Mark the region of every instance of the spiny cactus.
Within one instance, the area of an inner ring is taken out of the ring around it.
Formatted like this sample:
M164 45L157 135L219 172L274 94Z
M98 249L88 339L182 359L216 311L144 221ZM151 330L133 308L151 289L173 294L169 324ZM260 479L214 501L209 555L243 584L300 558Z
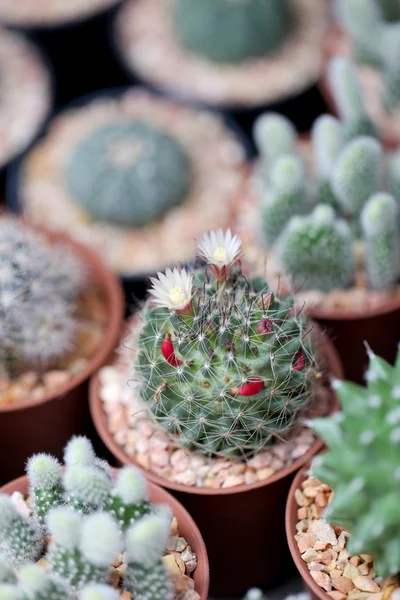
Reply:
M77 146L66 167L66 180L70 191L75 200L86 210L93 219L133 227L142 227L157 219L167 211L180 204L186 197L191 185L191 171L189 161L186 154L177 141L165 133L144 122L127 121L108 124L94 131Z
M370 198L362 212L361 219L366 249L366 269L369 286L373 289L384 290L395 284L400 274L400 249L398 235L398 206L396 200L390 195L386 193L378 193Z
M133 377L141 383L140 392L159 424L177 437L183 446L197 449L206 454L237 455L250 455L292 430L299 414L311 398L309 373L313 368L314 360L304 319L296 315L292 298L282 299L270 293L267 284L261 279L248 279L242 275L238 262L240 255L240 240L229 232L207 233L199 244L199 255L208 262L189 274L185 269L170 271L153 279L152 300L146 304L142 312L143 326L139 342L139 355L135 365Z
M270 170L270 190L265 191L261 207L261 229L265 243L269 248L274 244L290 217L294 214L305 214L310 211L310 206L306 184L306 176L304 167L300 158L294 155L283 155L275 160Z
M376 129L366 112L362 93L355 67L349 60L343 57L336 57L329 62L328 75L330 90L333 95L339 116L343 126L344 140L349 141L354 138L360 136L369 136L376 137Z
M238 2L230 0L177 0L174 4L174 10L173 17L176 35L181 44L188 50L198 54L212 61L220 63L239 63L248 59L267 55L278 47L290 32L292 25L292 14L290 0L247 0Z
M74 314L78 295L82 292L84 284L84 271L79 261L64 244L50 244L43 235L8 217L1 217L0 222L0 366L12 375L17 371L32 365L37 366L50 364L72 348L76 332L76 324Z
M254 123L253 132L253 136L258 150L263 160L264 165L269 166L278 158L283 155L290 154L294 149L296 137L296 131L292 123L285 117L277 113L271 112L267 112L258 117Z
M355 258L353 250L353 237L349 227L345 221L336 218L333 208L328 205L319 205L309 217L292 217L279 242L279 258L284 271L300 289L317 289L323 291L329 291L336 288L345 288L350 286L353 280L355 265Z
M110 475L111 467L97 458L89 439L76 435L65 448L66 469L62 475L59 463L49 455L39 454L32 457L27 464L32 513L29 517L18 512L11 498L0 494L0 593L0 597L27 600L114 600L116 592L107 586L113 563L127 550L129 558L122 584L136 600L173 600L172 586L162 561L169 535L172 515L168 506L150 504L145 479L135 467L125 467L119 471L115 481ZM32 563L44 555L49 568L49 574ZM12 568L22 567L16 578ZM48 533L51 539L48 545L45 537Z
M366 374L367 388L348 382L335 381L334 386L343 411L327 418L314 420L312 426L328 447L328 451L315 458L312 465L312 473L335 491L333 501L325 508L324 517L328 522L348 529L351 534L347 541L347 551L351 554L372 554L374 558L374 570L379 577L398 574L400 570L400 543L399 534L400 522L398 488L400 477L400 412L399 408L400 388L400 351L393 367L369 350L369 365Z
M315 173L317 180L317 197L318 201L324 204L330 204L336 209L338 206L331 184L331 174L336 161L344 144L343 128L340 122L330 115L323 115L315 121L311 131Z

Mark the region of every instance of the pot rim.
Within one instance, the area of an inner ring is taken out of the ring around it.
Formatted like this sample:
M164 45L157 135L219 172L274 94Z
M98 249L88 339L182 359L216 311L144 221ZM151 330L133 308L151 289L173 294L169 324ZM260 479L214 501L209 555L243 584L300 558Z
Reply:
M296 475L292 483L290 488L286 505L285 518L285 523L288 546L293 560L306 586L311 589L312 593L321 600L331 600L329 595L315 582L311 576L306 563L302 558L295 539L294 538L294 534L296 523L295 517L297 510L295 503L295 498L294 494L296 489L300 488L301 482L307 477L306 472L309 466L305 465Z
M100 438L115 458L121 463L125 465L133 464L139 468L147 479L160 486L183 493L204 496L223 496L249 492L272 484L288 476L298 470L323 448L324 444L322 440L317 439L307 452L289 466L277 472L267 479L250 484L244 484L230 488L220 489L203 488L192 486L187 486L168 480L157 475L135 463L123 449L115 441L108 428L105 415L99 393L100 383L99 374L95 373L91 378L89 385L89 407L93 423ZM344 379L343 368L338 354L332 343L326 335L321 335L321 328L313 322L313 328L319 336L319 341L322 347L321 354L325 357L331 373L338 379ZM336 411L339 407L338 399L333 390L331 390L331 411Z
M209 587L209 563L207 551L203 538L194 520L182 504L166 490L150 481L146 481L151 501L155 503L161 503L168 504L172 509L174 515L178 521L179 530L190 544L196 555L198 560L196 569L193 574L193 579L195 583L200 589L195 591L200 592L201 600L207 600ZM20 477L11 481L0 488L0 493L10 495L15 491L19 491L24 494L28 494L28 479L26 475ZM186 525L182 528L182 521ZM114 472L119 469L113 469Z
M31 225L21 218L17 220L24 226L43 235L52 242L60 242L68 245L89 268L95 282L100 285L105 295L109 316L103 338L99 343L96 351L90 360L86 368L58 389L40 398L20 400L9 405L0 405L0 414L28 409L36 407L64 396L81 384L100 368L108 359L119 337L124 314L124 299L122 287L117 277L108 269L94 252L82 244L71 239L67 234Z

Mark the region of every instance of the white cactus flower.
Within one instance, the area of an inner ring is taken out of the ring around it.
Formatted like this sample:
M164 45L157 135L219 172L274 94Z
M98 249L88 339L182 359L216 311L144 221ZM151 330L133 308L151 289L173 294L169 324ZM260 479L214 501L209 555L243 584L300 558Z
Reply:
M193 276L188 273L185 269L174 268L173 270L167 268L165 274L158 272L157 275L158 278L150 278L153 288L149 291L153 296L152 303L170 310L179 312L187 310L191 305L193 294Z
M221 279L225 278L231 267L240 257L241 239L236 235L233 236L230 229L224 231L220 229L216 232L212 231L204 234L198 245L198 255L205 260L210 266L216 278Z

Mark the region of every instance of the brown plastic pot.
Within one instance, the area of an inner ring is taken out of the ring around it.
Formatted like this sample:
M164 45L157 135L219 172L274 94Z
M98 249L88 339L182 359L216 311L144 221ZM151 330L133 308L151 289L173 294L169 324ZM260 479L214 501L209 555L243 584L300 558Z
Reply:
M193 576L196 590L200 596L200 600L207 600L209 584L209 565L206 547L199 530L191 516L183 506L168 492L152 482L148 482L148 489L151 503L159 503L168 505L171 509L178 522L180 534L185 538L192 548L197 557L198 564ZM0 493L11 495L15 491L19 492L26 498L28 494L28 481L25 475L8 483L0 488Z
M102 290L106 299L109 318L103 341L85 369L60 389L39 399L20 400L10 405L0 405L0 484L11 480L22 473L27 459L33 453L44 451L61 458L64 446L72 435L87 433L90 428L90 417L88 407L88 380L100 367L109 361L120 335L124 309L123 292L118 279L100 260L95 253L84 246L72 240L64 234L47 231L40 228L33 228L44 234L51 242L61 242L69 246L82 259L88 270L88 275Z
M311 576L306 563L302 558L295 539L297 519L297 505L295 499L295 490L301 487L301 484L307 477L306 473L307 467L299 471L294 479L289 491L286 507L285 521L287 540L291 555L296 566L303 580L303 584L313 600L332 600L328 594L315 582Z
M288 467L275 474L266 481L224 489L214 489L189 487L169 481L139 467L147 479L170 490L179 500L194 518L205 540L209 555L211 571L211 594L218 596L239 596L246 592L248 588L256 586L262 587L271 586L288 577L289 555L285 538L284 525L284 507L289 489L294 473L322 448L323 442L318 439L306 454ZM132 460L116 442L108 429L105 412L99 394L100 379L96 374L90 382L90 408L93 421L99 435L119 464L132 464ZM315 326L312 333L318 345L319 351L328 371L338 378L343 377L340 360L332 344L326 336L322 336L319 328ZM331 393L332 410L337 409L338 405L335 396Z

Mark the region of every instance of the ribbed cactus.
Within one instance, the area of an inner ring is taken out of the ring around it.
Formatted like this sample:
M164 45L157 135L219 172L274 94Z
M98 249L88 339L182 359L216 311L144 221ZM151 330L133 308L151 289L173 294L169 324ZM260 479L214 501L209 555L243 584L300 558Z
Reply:
M358 137L344 147L335 164L332 174L332 186L336 197L345 215L350 216L358 216L367 200L375 193L379 190L382 165L382 150L378 141L372 138L366 137Z
M387 289L394 285L398 279L400 272L400 248L398 234L398 204L392 196L386 193L378 193L370 198L363 210L361 220L365 242L366 252L365 262L368 279L368 284L372 289L383 290Z
M334 499L324 511L324 518L329 522L350 530L351 534L347 541L347 551L351 554L371 553L374 557L374 571L379 576L397 575L400 570L400 542L399 535L400 521L398 488L400 476L400 412L399 408L400 388L400 353L399 351L394 368L369 350L369 365L366 374L367 388L348 382L337 381L334 385L343 411L327 418L313 420L313 428L326 444L329 451L315 458L311 471L323 482L334 489Z
M186 197L191 185L191 170L188 158L183 148L170 136L149 124L132 121L110 123L94 131L78 145L67 163L65 176L68 187L73 197L89 214L93 219L133 227L143 227L182 202Z
M288 154L289 155L283 155L276 159L270 170L269 183L269 188L265 190L261 205L261 230L265 244L270 247L275 243L290 217L296 214L307 214L311 207L306 186L306 173L301 159L297 156Z
M322 115L315 121L311 131L314 163L314 170L317 181L317 198L320 203L332 205L335 209L339 207L332 189L331 178L331 174L336 161L343 147L344 143L343 127L339 121L330 115Z
M77 257L71 254L71 250L62 244L50 244L43 235L30 229L11 218L3 217L0 220L0 365L11 374L26 367L51 364L73 347L76 332L75 311L77 298L84 288L84 271Z
M280 262L285 273L293 282L294 286L304 290L315 289L326 292L336 288L347 288L353 283L355 264L355 258L353 250L353 237L349 227L345 221L336 218L333 208L328 205L319 205L308 217L293 217L281 237L278 250Z
M329 84L343 128L344 137L347 142L358 136L376 136L376 129L366 112L362 92L354 65L347 59L343 57L336 57L329 62L328 72Z
M239 63L245 60L266 55L275 50L291 31L292 20L291 2L288 0L223 0L175 0L173 16L176 36L182 45L188 50L198 54L212 61L220 63Z
M121 558L122 553L127 549L129 558L121 585L137 600L173 600L172 585L162 560L168 540L172 515L168 506L150 504L145 480L138 469L131 467L120 469L114 481L109 465L97 458L88 439L77 435L68 444L65 450L66 467L62 475L59 463L49 455L39 454L32 457L27 466L32 515L28 517L20 514L9 496L0 494L0 598L31 600L114 600L121 595L107 585L114 563ZM44 556L49 567L48 574L39 565L31 564ZM22 567L16 578L12 568ZM50 534L50 541L47 545L46 534Z
M171 433L177 435L182 446L197 449L206 454L237 455L250 455L292 430L299 415L310 399L310 373L313 369L314 361L305 321L295 313L292 298L282 299L270 293L267 284L261 279L244 278L239 267L240 241L231 231L206 234L199 244L199 255L208 262L190 274L184 269L159 273L157 279L153 279L152 300L142 309L143 327L139 342L139 355L134 368L134 378L141 383L140 392L159 424Z

